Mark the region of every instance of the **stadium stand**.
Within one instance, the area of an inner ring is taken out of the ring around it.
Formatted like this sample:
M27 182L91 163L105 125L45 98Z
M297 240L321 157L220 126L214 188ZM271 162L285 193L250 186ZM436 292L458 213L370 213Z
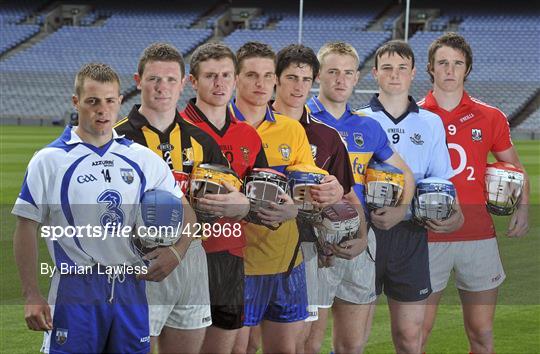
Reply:
M235 50L248 40L259 40L270 44L276 51L297 40L298 32L298 3L294 1L277 0L270 2L247 0L230 1L202 0L184 5L162 0L151 2L133 0L127 8L123 2L101 0L80 2L92 6L77 26L64 26L33 45L0 61L1 117L47 118L64 118L72 109L68 98L72 91L72 78L83 62L95 61L107 62L119 72L126 100L122 108L122 116L140 99L132 79L140 52L150 43L156 41L169 42L181 49L185 56L198 45L213 38L213 25L228 7L256 7L262 9L259 17L250 20L248 28L239 28L224 37L223 41ZM540 91L540 60L537 54L540 41L540 29L539 14L525 2L508 3L492 2L486 8L486 2L469 2L462 0L450 3L435 3L425 0L413 0L413 8L438 8L441 15L429 21L424 31L415 32L409 40L417 56L417 74L412 92L416 99L422 98L432 85L425 71L428 45L445 30L454 29L466 36L475 50L474 67L467 84L468 91L476 97L502 109L511 121ZM363 2L361 6L353 6L348 2L334 2L330 8L327 1L314 1L304 2L303 43L317 51L327 41L343 40L351 43L357 48L363 64L370 59L378 46L391 38L395 21L403 12L404 7L391 0ZM40 19L43 15L38 10L51 2L22 0L14 4L0 3L0 55L23 42L40 31L40 25L31 24L30 18ZM369 73L362 77L350 105L357 107L367 103L376 85ZM194 96L193 88L187 84L179 106L185 105L186 100ZM524 122L519 128L537 125L538 117ZM369 27L379 20L378 26Z

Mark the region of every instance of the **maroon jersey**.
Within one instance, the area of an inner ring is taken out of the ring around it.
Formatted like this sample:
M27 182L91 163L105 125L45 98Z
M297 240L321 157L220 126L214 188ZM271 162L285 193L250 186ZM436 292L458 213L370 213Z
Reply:
M329 174L335 176L344 189L344 194L348 194L355 183L348 152L344 142L338 132L333 128L323 123L312 116L308 107L305 106L300 122L304 128L310 144L313 158L318 167L329 172Z
M228 108L226 111L226 118L225 123L222 129L217 129L199 109L195 104L195 99L191 99L183 112L180 113L185 120L195 125L202 130L210 135L218 144L221 150L230 163L231 167L237 174L239 178L243 179L248 172L254 167L267 167L268 165L264 152L261 139L255 129L248 124L240 121L230 115ZM237 256L243 256L242 250L245 245L245 238L243 232L241 237L212 237L205 241L203 245L207 253L223 251L226 250ZM232 223L232 221L222 219L221 222L225 222Z

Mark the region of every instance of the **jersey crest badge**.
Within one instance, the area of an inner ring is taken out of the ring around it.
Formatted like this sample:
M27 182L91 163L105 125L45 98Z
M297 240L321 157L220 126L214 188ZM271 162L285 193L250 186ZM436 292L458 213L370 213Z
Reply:
M474 129L473 127L472 132L472 140L475 141L482 141L482 133L481 129Z
M66 343L68 334L68 329L58 328L56 330L56 342L60 345L62 345Z
M134 174L133 169L129 168L121 168L120 170L122 179L125 183L130 184L134 181Z
M364 145L364 141L363 134L361 133L353 133L354 141L358 147L362 148Z
M317 150L317 146L313 144L310 144L312 156L314 160L316 160Z
M417 133L414 133L413 136L410 137L410 140L416 145L423 145L424 143L424 141L422 139L421 134Z
M249 155L250 151L249 148L245 147L240 147L244 161L247 164L249 164Z
M289 145L285 144L281 144L280 146L279 144L279 150L284 160L287 161L290 159L291 151L291 149Z
M194 162L193 152L193 148L189 147L191 148L187 148L183 149L182 154L182 164L185 166L193 166Z

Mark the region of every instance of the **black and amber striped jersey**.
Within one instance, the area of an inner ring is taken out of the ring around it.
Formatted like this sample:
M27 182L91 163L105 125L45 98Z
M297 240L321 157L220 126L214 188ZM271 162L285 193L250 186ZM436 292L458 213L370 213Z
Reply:
M116 132L120 135L124 135L128 138L138 143L148 147L158 155L162 157L172 170L181 171L191 174L193 167L201 163L214 163L229 166L229 163L221 151L219 146L212 137L197 127L181 118L177 111L173 124L163 132L151 126L147 119L139 112L140 105L135 105L127 117L120 121L115 126Z

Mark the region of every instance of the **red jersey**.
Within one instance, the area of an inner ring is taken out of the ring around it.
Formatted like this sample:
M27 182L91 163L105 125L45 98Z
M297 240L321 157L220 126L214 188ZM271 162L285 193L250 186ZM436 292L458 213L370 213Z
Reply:
M455 175L451 180L456 188L459 200L464 216L464 224L462 228L452 233L444 234L429 232L429 241L441 242L456 241L479 240L495 237L495 230L492 219L485 206L486 202L484 194L485 184L485 172L489 152L499 152L509 149L512 145L509 126L506 116L498 109L471 97L465 91L458 106L451 113L438 106L438 104L431 90L424 99L419 102L420 106L440 116L445 127L447 143Z
M255 129L248 124L240 121L230 115L228 108L226 111L226 118L225 125L219 131L195 105L193 98L180 115L187 121L193 124L211 136L218 144L221 150L240 179L243 179L248 172L254 167L267 167L268 165L264 152L261 139ZM245 244L245 236L242 227L242 235L239 237L210 237L202 243L207 253L220 252L225 250L234 255L242 257ZM238 222L226 219L221 219L219 223L228 223L230 224Z

